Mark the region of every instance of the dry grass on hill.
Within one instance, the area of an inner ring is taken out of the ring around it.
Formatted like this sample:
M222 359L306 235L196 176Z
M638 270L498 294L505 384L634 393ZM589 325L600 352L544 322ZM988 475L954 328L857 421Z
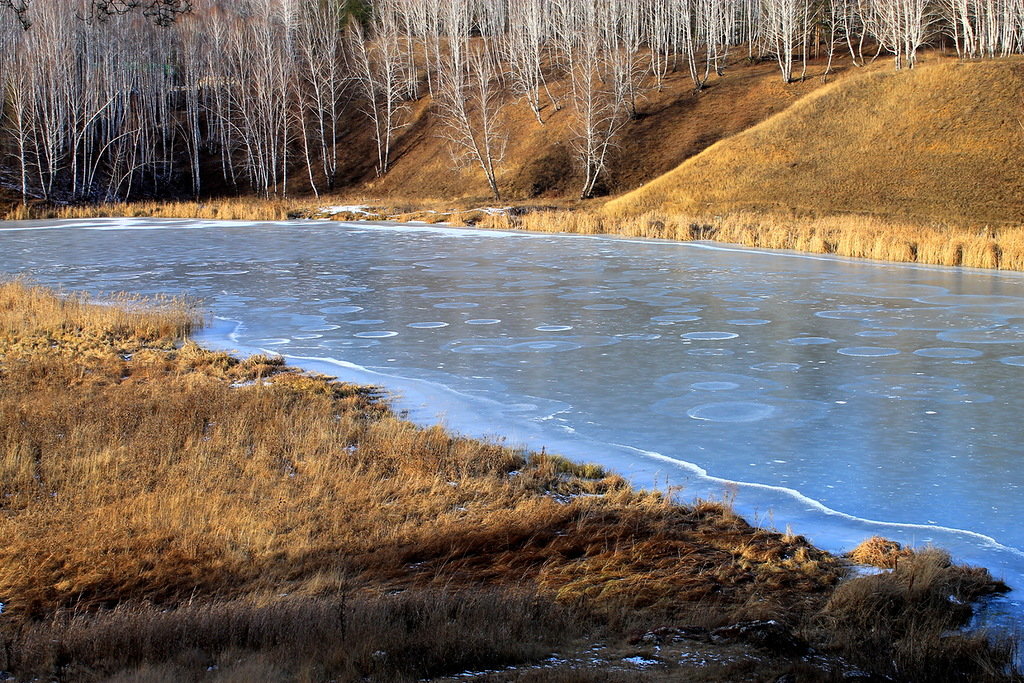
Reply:
M112 307L14 282L0 285L0 545L0 671L65 680L179 680L206 677L217 680L362 678L404 680L539 660L552 651L585 653L597 640L659 657L647 680L764 678L795 670L816 681L849 668L830 654L802 664L799 634L846 658L861 652L866 616L879 608L872 595L917 602L900 580L880 593L870 586L841 601L835 587L845 570L840 561L797 538L752 528L720 503L677 505L657 494L633 491L622 479L596 468L411 425L396 418L369 390L302 374L262 355L240 360L180 340L198 320L188 300L123 297ZM903 630L926 633L927 639L902 642L900 671L911 671L921 654L957 671L1003 680L1009 650L980 638L947 637L949 609L931 600L937 590L967 601L992 582L985 571L972 570L969 590L950 583L964 571L947 563L910 586L935 585ZM708 631L739 620L779 619L783 645L743 640L744 627ZM583 665L600 678L606 669L641 674L603 659ZM674 659L643 648L656 641L698 660ZM579 680L568 664L548 672L546 680ZM655 630L627 647L626 635L666 624L686 627ZM705 660L709 652L726 657L710 668L684 662ZM941 617L943 629L923 630Z
M1024 219L1024 134L1020 121L1024 118L1024 59L962 63L938 60L910 71L894 72L879 69L838 81L805 97L787 110L690 158L673 171L607 204L610 215L635 215L655 210L663 213L716 214L739 211L821 215L855 213L923 223L934 221L974 225L1020 224Z

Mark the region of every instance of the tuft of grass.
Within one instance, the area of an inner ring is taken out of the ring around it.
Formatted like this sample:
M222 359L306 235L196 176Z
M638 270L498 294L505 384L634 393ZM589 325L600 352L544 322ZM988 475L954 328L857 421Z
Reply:
M931 547L904 555L891 571L847 581L839 586L826 605L819 618L827 634L825 640L828 646L873 673L906 681L962 680L967 681L1005 680L1013 665L1016 645L1011 640L982 633L959 634L956 629L966 624L972 613L970 603L980 597L1008 591L1004 583L994 580L986 570L954 564L946 552Z
M846 555L855 563L886 569L895 569L901 560L915 556L915 551L910 548L903 547L900 543L877 536L865 540Z

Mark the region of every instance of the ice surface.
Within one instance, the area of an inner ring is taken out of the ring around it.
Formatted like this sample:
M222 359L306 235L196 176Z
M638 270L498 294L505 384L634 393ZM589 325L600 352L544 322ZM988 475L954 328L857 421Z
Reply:
M220 348L281 353L296 363L352 381L388 386L411 417L480 436L504 434L511 442L602 463L642 486L681 485L686 496L718 497L735 492L738 512L764 520L767 512L828 548L843 551L875 532L914 544L931 542L948 547L961 559L986 565L1014 585L1024 585L1024 427L1019 407L1024 399L1024 277L1018 274L851 262L833 257L764 253L720 245L665 243L592 236L536 235L415 226L321 222L252 224L202 221L112 220L0 224L0 270L71 290L185 293L201 298L221 321L202 333L201 341Z

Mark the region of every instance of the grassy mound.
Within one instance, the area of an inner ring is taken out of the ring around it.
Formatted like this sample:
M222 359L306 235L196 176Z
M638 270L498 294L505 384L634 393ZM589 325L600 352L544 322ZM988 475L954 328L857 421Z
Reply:
M639 189L609 202L606 208L613 215L636 215L651 211L699 214L745 211L824 214L861 213L893 218L975 224L1018 223L1024 219L1024 100L1024 60L1014 59L971 63L939 62L901 73L878 69L834 82L760 124L716 144Z

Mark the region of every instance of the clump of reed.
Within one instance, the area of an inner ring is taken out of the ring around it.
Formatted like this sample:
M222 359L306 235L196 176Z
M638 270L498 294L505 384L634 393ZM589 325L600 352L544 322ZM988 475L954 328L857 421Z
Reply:
M838 587L818 617L826 645L866 669L894 680L920 681L951 680L976 681L1021 680L1013 671L1016 644L1011 638L979 632L962 634L956 630L967 623L972 614L971 602L979 598L1008 590L1002 582L994 580L987 570L954 564L946 552L932 547L904 554L889 571L848 581ZM893 548L888 545L886 557L891 557ZM872 544L876 550L884 546L877 541Z

